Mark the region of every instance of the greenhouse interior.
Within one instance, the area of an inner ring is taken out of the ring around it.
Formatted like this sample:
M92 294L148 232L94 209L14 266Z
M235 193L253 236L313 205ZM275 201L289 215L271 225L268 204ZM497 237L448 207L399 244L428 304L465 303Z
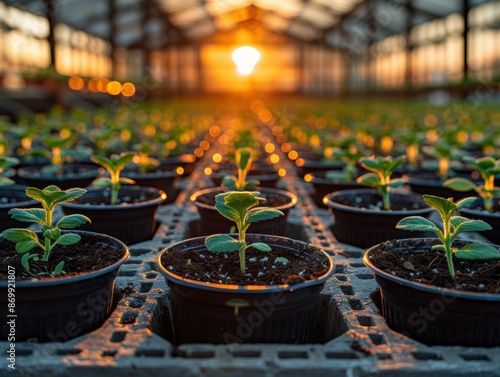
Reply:
M500 0L1 0L0 5L0 227L1 377L77 376L324 377L500 376Z

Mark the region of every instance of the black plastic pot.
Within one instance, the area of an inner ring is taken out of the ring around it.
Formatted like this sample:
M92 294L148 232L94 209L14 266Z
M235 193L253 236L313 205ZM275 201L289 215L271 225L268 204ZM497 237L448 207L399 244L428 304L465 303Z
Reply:
M215 198L216 195L227 191L227 189L222 187L215 187L201 190L194 193L190 198L197 208L200 216L199 231L199 235L207 235L221 233L228 233L235 223L219 214L214 205L207 204L204 202L210 198ZM279 235L284 236L286 232L287 219L289 212L297 203L297 197L292 193L278 189L257 187L255 190L261 192L262 196L268 199L273 196L278 198L283 201L282 205L272 207L283 212L285 216L280 216L272 219L253 223L249 226L249 231L253 233ZM264 202L264 207L270 203Z
M63 174L49 173L42 172L42 166L36 165L32 165L17 169L17 175L22 183L28 186L42 189L50 185L55 185L64 190L71 188L78 187L84 188L90 185L99 174L99 168L97 165L87 164L64 164L63 167L64 171Z
M191 250L207 251L204 243L205 237L198 237L179 242L166 247L158 254L157 261L158 268L165 278L170 288L170 296L172 304L172 313L171 324L174 330L176 344L187 343L212 343L219 344L233 342L258 343L307 343L318 303L320 293L333 268L333 263L326 253L318 249L316 251L327 258L329 265L328 272L316 279L293 285L279 285L261 286L251 285L247 286L209 283L188 279L172 273L161 263L162 253L178 253ZM247 234L247 242L265 242L275 249L297 250L297 243L305 245L303 242L281 237L251 234ZM235 311L234 307L227 304L231 300L246 303Z
M323 199L327 194L343 190L353 189L357 189L361 187L356 181L351 181L345 182L337 180L333 180L325 177L328 171L318 171L311 173L307 173L304 178L307 182L311 182L314 189L311 196L316 205L321 208L327 208L327 206L323 203Z
M85 242L85 238L98 237L100 242L116 249L123 250L123 256L113 264L98 270L72 277L52 278L46 278L34 281L15 281L15 317L9 317L7 312L8 304L8 288L13 286L7 281L0 281L0 288L5 294L1 294L0 301L4 320L1 324L1 339L6 341L11 333L9 320L15 318L15 341L34 340L41 342L63 342L89 332L101 326L111 313L113 300L114 282L121 265L129 259L129 250L121 241L106 235L80 231L71 231L82 236L81 242ZM96 252L89 249L89 253Z
M12 219L8 212L14 208L28 208L39 207L39 202L36 201L26 196L26 187L19 185L12 185L8 186L0 186L0 232L11 227L20 227L24 226L22 222Z
M382 270L375 266L370 260L370 255L378 250L382 245L375 245L365 253L363 261L374 273L377 282L380 286L382 302L382 314L390 328L428 345L457 345L473 347L500 347L500 294L495 294L468 292L436 287L407 280ZM421 242L426 242L428 252L436 253L430 247L440 242L436 239L404 239L395 241L404 244L411 248L413 244L417 243L414 247L421 251L425 248Z
M174 202L179 192L176 186L180 176L176 170L169 170L166 168L161 168L154 172L142 173L135 171L131 171L123 170L122 176L135 180L135 185L145 187L152 187L161 190L166 194L166 198L162 204L168 204Z
M255 180L259 181L259 186L262 187L274 188L278 182L280 178L276 170L271 167L267 168L263 167L258 168L249 170L247 177L248 180ZM223 178L227 175L234 174L229 172L214 170L210 176L211 179L216 186L221 186Z
M411 232L395 228L397 223L406 216L418 216L429 217L433 209L426 206L420 195L416 195L397 192L391 192L391 204L399 204L407 206L406 210L397 210L388 211L372 209L359 208L343 204L342 202L351 198L358 198L360 204L371 200L382 201L382 198L378 191L373 189L358 189L354 190L344 190L329 194L324 199L326 204L334 215L334 222L332 230L338 241L364 248L370 247L386 240L402 238L406 238L414 236ZM420 208L413 208L416 202Z
M466 217L471 219L482 220L489 224L493 228L490 230L481 232L481 235L485 237L495 244L500 244L500 198L494 199L493 204L493 212L488 212L484 211L484 204L482 198L478 198L474 203L470 205L470 208L464 208L460 210L462 216Z
M457 200L476 195L475 191L459 192L443 186L443 181L434 171L416 171L405 175L404 178L410 187L411 191L421 194L426 194L448 198L452 197ZM462 176L472 180L470 174L460 174L457 176Z
M297 173L302 179L308 173L312 173L314 172L328 170L341 170L345 167L345 163L341 161L324 159L308 159L300 158L295 161L297 168Z
M193 154L188 153L160 159L161 164L159 169L172 170L176 170L179 168L178 174L182 177L186 177L190 176L194 169L196 158Z
M161 191L157 189L149 187L131 186L122 186L119 193L119 198L123 199L127 198L140 200L136 203L121 204L113 205L109 204L110 191L106 190L93 188L88 189L87 193L73 202L61 204L61 208L65 214L82 214L89 217L93 223L88 223L81 226L82 229L106 234L117 238L128 245L151 239L156 231L156 213L158 208L165 198L165 194ZM103 201L102 204L89 204L99 200Z

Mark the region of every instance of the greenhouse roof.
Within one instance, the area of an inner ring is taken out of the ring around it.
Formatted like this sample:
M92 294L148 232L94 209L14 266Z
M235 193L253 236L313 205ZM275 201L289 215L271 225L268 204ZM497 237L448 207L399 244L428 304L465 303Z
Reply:
M56 20L72 27L106 39L111 35L110 11L114 6L116 35L115 44L126 48L142 45L144 40L149 39L149 48L157 48L172 42L185 41L196 41L217 32L231 30L250 20L258 21L267 29L284 34L301 41L325 43L329 45L337 45L342 43L345 33L367 35L373 40L380 40L390 35L404 33L407 29L410 14L412 26L457 13L462 13L464 0L449 0L443 1L425 0L228 0L52 0ZM4 0L3 3L40 15L45 14L47 0ZM494 0L468 0L470 8Z

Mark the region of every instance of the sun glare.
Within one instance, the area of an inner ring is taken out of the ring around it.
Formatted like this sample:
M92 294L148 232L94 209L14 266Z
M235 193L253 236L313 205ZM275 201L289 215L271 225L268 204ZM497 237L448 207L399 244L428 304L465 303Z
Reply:
M260 59L261 55L259 51L253 47L247 46L242 46L233 51L232 58L235 63L237 67L237 72L241 75L248 75L252 73L256 64Z

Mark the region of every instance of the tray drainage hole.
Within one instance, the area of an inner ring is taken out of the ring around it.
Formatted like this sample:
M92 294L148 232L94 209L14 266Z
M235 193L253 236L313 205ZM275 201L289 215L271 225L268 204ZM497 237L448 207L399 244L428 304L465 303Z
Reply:
M330 245L330 243L325 241L322 241L321 244L323 247L329 247Z
M413 357L417 360L442 360L442 356L434 353L426 352L412 352Z
M340 287L342 292L346 295L355 295L353 287L350 285L341 285Z
M357 316L358 321L361 326L369 326L367 327L375 326L375 322L373 318L370 316Z
M120 324L134 324L138 315L138 313L134 312L124 312L119 321Z
M215 356L215 352L213 351L186 351L180 350L182 351L179 351L177 356L184 358L209 359L214 358Z
M340 281L345 281L349 280L347 278L347 276L343 275L335 275L335 278Z
M384 336L381 334L368 334L371 340L374 345L381 345L386 344L386 342Z
M352 352L325 352L325 357L328 359L358 359L358 355Z
M133 269L126 269L120 268L118 276L123 276L128 277L135 276L137 272L137 270Z
M31 349L16 349L16 356L29 356L33 354L33 350Z
M139 256L147 253L151 251L147 248L129 248L129 251L132 256ZM136 263L141 263L139 262L138 262Z
M461 354L460 356L463 360L468 361L491 361L491 360L487 355L477 354Z
M342 274L346 272L346 265L341 264L337 264L336 266L335 264L335 274L339 273Z
M108 349L110 350L105 350L101 353L101 357L114 357L119 352L115 349Z
M111 335L110 342L121 342L125 340L127 333L126 331L116 331Z
M304 351L280 351L282 352L278 352L278 357L281 359L307 359L310 357L309 356L308 352Z
M165 354L165 350L161 349L137 349L134 355L137 357L163 357Z
M158 273L154 271L150 271L150 272L145 273L145 275L144 275L146 279L153 279L157 277Z
M132 308L141 308L144 304L144 300L140 298L135 298L128 301L127 300L127 305Z
M354 299L349 299L349 304L353 310L363 310L365 309L364 305L360 300Z
M236 351L232 352L232 356L234 357L245 358L259 358L261 355L261 351L256 350L254 351Z
M73 348L69 348L67 349L60 349L56 350L55 355L63 356L72 355L76 355L80 354L82 350L80 349Z
M386 353L380 353L376 354L376 357L380 360L392 360L392 356L390 354Z
M124 264L129 265L135 265L140 264L143 262L139 259L130 259Z
M354 263L349 263L350 266L356 268L365 267L364 263L360 262L352 262Z
M151 282L140 282L140 286L139 291L141 293L146 293L150 291L153 285L153 283Z
M367 280L374 279L374 275L372 274L366 273L364 274L356 274L356 277L359 279L363 280Z
M165 245L171 242L172 240L172 239L167 237L167 238L162 239L161 243Z

